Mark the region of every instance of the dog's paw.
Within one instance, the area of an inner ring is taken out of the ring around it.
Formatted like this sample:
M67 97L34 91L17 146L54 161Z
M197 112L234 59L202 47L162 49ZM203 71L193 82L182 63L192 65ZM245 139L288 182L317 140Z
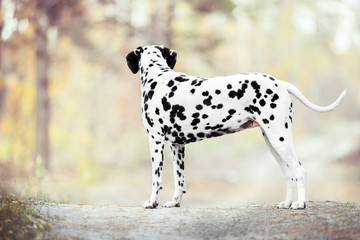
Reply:
M153 209L157 208L158 204L156 201L147 200L143 205L143 208L149 209Z
M306 204L305 201L295 201L297 202L293 202L291 206L291 209L304 209L306 208Z
M282 201L284 202L280 202L277 207L277 208L282 209L289 209L292 205L292 201Z
M180 207L180 202L173 200L169 201L167 201L163 206L163 207L168 208Z

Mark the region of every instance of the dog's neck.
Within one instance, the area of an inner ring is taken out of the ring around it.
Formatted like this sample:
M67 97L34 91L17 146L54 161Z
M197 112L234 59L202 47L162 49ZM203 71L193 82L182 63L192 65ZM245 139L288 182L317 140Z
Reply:
M146 82L150 79L154 79L168 72L173 71L167 64L166 60L162 57L157 55L151 54L144 54L144 56L142 56L139 64L140 68L140 72L141 80L142 84L146 84Z

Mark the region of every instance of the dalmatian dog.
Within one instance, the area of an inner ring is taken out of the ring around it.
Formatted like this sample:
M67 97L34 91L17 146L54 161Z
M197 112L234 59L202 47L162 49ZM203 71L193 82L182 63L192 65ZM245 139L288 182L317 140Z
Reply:
M305 186L305 170L301 163L296 155L292 137L293 106L289 93L294 96L310 109L320 112L332 111L346 95L344 90L337 100L329 106L321 107L312 103L293 85L269 75L260 73L245 73L236 75L207 78L192 76L173 70L176 62L177 54L174 50L161 46L143 46L131 51L126 57L128 66L135 75L140 69L141 88L142 120L148 134L152 166L152 192L149 200L144 203L143 208L154 208L158 207L159 192L162 188L162 175L164 152L164 143L168 141L173 154L173 165L175 192L172 200L165 203L162 207L180 207L182 196L186 191L184 168L185 144L236 132L249 128L260 127L267 144L281 168L286 180L286 199L278 204L278 208L304 209L306 205ZM296 185L298 192L298 200L293 202L293 192Z

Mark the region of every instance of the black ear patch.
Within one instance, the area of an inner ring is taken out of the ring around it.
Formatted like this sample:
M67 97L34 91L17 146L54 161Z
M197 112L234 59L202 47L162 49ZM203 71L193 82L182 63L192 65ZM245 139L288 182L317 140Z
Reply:
M143 49L142 47L138 47L138 48L132 51L126 56L127 64L130 70L135 74L139 71L139 62L141 55L142 51L143 53Z
M177 54L176 51L173 50L166 47L158 47L161 52L163 57L166 61L168 65L171 69L173 69L176 63L177 58Z

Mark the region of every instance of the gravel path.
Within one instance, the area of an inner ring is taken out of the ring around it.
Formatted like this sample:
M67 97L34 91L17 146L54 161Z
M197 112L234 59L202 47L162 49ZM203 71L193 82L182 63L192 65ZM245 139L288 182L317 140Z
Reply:
M98 206L65 204L45 205L39 207L40 213L46 217L51 224L51 229L44 233L44 239L150 239L158 240L165 239L177 239L181 240L192 239L360 239L360 204L329 202L309 202L307 210L279 210L273 205L262 206L258 205L241 208L203 208L193 209L183 208L167 209L161 208L153 210L149 210L136 207Z

